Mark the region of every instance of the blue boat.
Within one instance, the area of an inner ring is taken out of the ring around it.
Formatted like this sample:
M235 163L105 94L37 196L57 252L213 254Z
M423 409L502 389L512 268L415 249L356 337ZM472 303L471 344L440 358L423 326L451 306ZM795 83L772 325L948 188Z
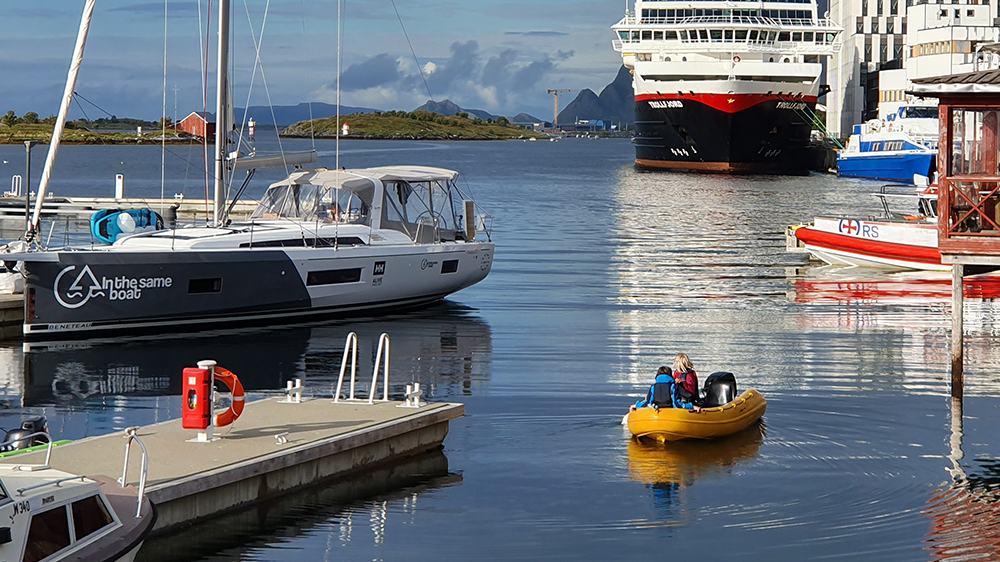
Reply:
M913 183L915 175L931 177L936 169L938 132L937 107L902 105L884 119L867 121L864 125L856 125L846 147L838 156L838 176L898 182Z
M148 231L163 230L163 218L157 213L149 209L134 209L128 210L104 209L93 214L90 219L91 227L91 232L94 238L106 244L113 244L119 237Z

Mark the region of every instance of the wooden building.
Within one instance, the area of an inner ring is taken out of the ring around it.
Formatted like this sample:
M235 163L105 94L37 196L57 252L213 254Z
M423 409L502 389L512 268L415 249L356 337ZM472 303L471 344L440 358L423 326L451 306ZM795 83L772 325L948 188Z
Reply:
M912 93L925 98L939 99L938 202L938 246L944 263L953 264L952 389L952 395L960 398L962 394L963 300L962 280L965 274L1000 268L1000 141L1000 69L913 80Z
M182 120L172 126L172 129L185 132L192 135L202 138L214 138L216 127L215 122L207 122L198 112L192 112Z

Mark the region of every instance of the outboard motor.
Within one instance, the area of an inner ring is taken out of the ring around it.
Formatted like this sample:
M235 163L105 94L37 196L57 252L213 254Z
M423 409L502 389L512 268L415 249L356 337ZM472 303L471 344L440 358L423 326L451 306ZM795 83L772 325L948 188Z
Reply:
M737 386L735 376L732 372L715 372L708 376L704 385L704 392L705 396L703 400L702 407L712 407L721 406L734 400L737 395Z
M28 439L29 435L42 432L48 434L47 419L43 416L38 416L24 420L19 428L7 431L3 441L0 445L0 452L25 449L36 445L47 444L50 439L46 436L37 435Z

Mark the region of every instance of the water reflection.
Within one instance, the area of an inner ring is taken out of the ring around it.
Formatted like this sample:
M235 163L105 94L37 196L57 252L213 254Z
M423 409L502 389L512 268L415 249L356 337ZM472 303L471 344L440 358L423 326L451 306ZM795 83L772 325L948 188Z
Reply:
M440 449L388 467L383 467L330 483L315 486L214 518L210 523L201 523L145 542L136 560L143 562L205 560L257 559L256 551L265 550L276 559L281 559L282 546L306 537L322 538L324 543L368 543L376 547L384 543L387 537L387 522L412 517L422 494L428 491L461 483L461 475L448 473L448 461ZM285 556L291 560L302 560L302 552L294 550ZM321 557L306 556L305 559L315 560Z
M680 500L680 492L701 479L730 473L739 464L748 462L756 457L766 434L765 423L759 421L746 429L728 437L706 441L683 441L660 443L632 438L628 444L628 462L630 478L647 485L657 506L665 515L669 515L672 509Z
M213 359L238 375L249 393L280 393L289 379L302 378L309 395L329 396L338 376L346 334L352 330L359 335L359 389L366 397L379 334L386 331L391 337L390 395L401 395L406 383L420 382L428 399L477 394L492 374L492 330L474 309L446 301L438 305L406 314L297 327L205 333L186 337L180 336L64 344L26 351L0 347L5 361L0 362L0 389L10 401L32 407L71 406L74 412L124 411L130 408L153 409L156 422L178 416L182 370L202 359Z
M922 513L930 519L932 525L925 541L926 548L931 554L931 560L995 560L1000 558L1000 459L976 459L974 471L968 472L963 466L963 405L961 400L952 398L950 446L948 457L951 466L946 467L952 482L933 492Z

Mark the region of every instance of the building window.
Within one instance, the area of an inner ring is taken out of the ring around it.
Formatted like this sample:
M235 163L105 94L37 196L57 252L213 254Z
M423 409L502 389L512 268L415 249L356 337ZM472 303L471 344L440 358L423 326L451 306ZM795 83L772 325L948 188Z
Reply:
M886 24L886 33L889 34L893 34L894 32L894 23L893 18L888 18Z
M898 0L890 0L890 15L894 16L898 14Z
M868 0L862 0L862 5L861 12L862 16L867 16L868 14Z
M864 32L863 18L861 17L857 17L856 20L856 33L859 34L863 34Z
M888 48L886 44L882 43L880 46L880 53L879 62L886 62L887 60L887 56Z
M879 32L879 22L877 17L873 17L871 21L871 33L876 34L880 33Z
M883 0L877 0L877 15L882 17L883 13Z

